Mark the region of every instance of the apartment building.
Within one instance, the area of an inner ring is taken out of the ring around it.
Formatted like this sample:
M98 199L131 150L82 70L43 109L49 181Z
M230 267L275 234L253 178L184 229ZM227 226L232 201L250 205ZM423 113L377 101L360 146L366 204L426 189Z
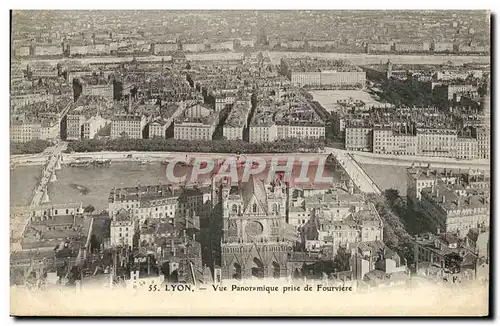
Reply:
M83 133L83 124L85 123L86 119L84 115L76 112L72 113L68 113L66 119L66 140L78 140L82 139Z
M14 48L14 55L17 57L27 57L29 56L31 51L30 52L30 47L26 46L20 46Z
M112 118L111 127L111 138L114 139L122 137L137 139L143 138L143 133L148 121L147 117L145 115L119 114L121 115L116 115Z
M151 46L153 47L153 52L155 55L163 53L172 52L179 50L179 45L176 43L155 43Z
M114 91L113 84L111 83L106 83L104 84L97 84L93 85L85 84L82 87L82 93L83 95L96 96L102 96L111 100L112 100L114 95Z
M461 237L465 237L470 230L479 227L489 227L490 211L490 197L489 188L478 191L477 189L466 189L460 184L444 184L438 181L434 187L426 188L422 189L422 198L420 202L423 211L432 223L436 230L442 230L448 233L458 233Z
M197 104L185 109L183 113L174 121L174 139L191 140L212 140L212 137L219 122L219 114L221 113L215 111L210 108L203 105Z
M278 139L278 127L273 120L272 112L269 111L265 108L260 108L254 115L250 123L249 130L249 143L272 142Z
M416 155L418 146L417 137L409 133L405 133L394 130L390 128L386 129L373 128L373 152L379 154L407 155Z
M407 155L417 155L418 149L418 143L417 138L414 134L400 132L396 130L390 128L386 129L373 128L373 152L379 154Z
M13 121L11 124L11 134L10 139L14 142L27 142L36 139L40 139L41 129L41 125L39 122L35 122Z
M462 95L477 95L478 90L477 86L472 85L468 84L450 84L448 85L439 85L435 86L433 91L436 95L446 99L449 101L455 100L459 101Z
M365 86L366 80L366 72L362 71L331 71L325 70L320 72L320 85L330 85L334 86L341 87L353 86L361 88Z
M166 121L166 120L159 118L149 123L149 138L151 139L156 137L165 138L166 136L166 131L168 127L171 124Z
M434 76L436 80L441 81L460 80L464 80L471 75L469 71L455 71L448 70L444 71L437 71ZM461 89L452 87L451 89L452 93L454 89L459 90ZM466 90L470 89L466 87L465 90ZM457 86L459 85L454 85Z
M434 128L417 128L416 133L418 145L418 155L427 156L457 158L457 145L458 133L456 129Z
M51 117L53 118L45 118L41 120L40 137L40 139L45 140L52 140L59 139L60 137L60 126L59 119L55 117Z
M359 68L341 60L330 60L305 57L307 58L285 59L281 59L281 73L289 78L292 84L298 86L326 86L335 88L350 87L364 87L366 80L366 73Z
M195 227L199 228L199 217L205 218L211 210L211 189L208 187L188 187L184 188L165 185L149 185L144 186L121 188L113 188L110 193L108 203L109 207L108 210L109 214L112 219L123 210L130 212L131 217L142 225L147 219L163 220L175 226L191 227Z
M410 52L426 52L430 50L430 44L427 42L421 42L419 43L396 43L394 47L396 52L403 52L401 53Z
M392 49L392 45L388 43L369 43L366 45L366 49L367 53L376 52L390 52Z
M449 184L453 184L457 183L458 175L450 170L442 170L432 169L430 165L424 166L417 166L412 163L412 167L407 169L407 196L409 201L415 204L421 200L421 193L424 188L435 186L439 180L444 183Z
M202 119L198 122L194 121L190 121L174 122L174 138L184 140L211 140L214 132L217 125L217 117L212 118Z
M83 124L83 131L82 138L85 139L94 139L98 132L108 124L108 120L105 119L99 115L95 115L97 116L93 116L86 120Z
M489 53L490 51L490 47L485 45L470 45L460 44L458 45L457 46L457 51L460 53Z
M251 103L248 101L237 101L233 106L224 124L223 129L223 136L228 140L243 140L243 135L244 131L247 127L248 120L251 109Z
M234 42L232 41L225 41L223 42L211 43L210 46L212 50L219 51L233 51L234 49Z
M433 41L432 46L433 51L438 53L443 52L450 52L450 53L454 51L454 44L451 42L434 42Z
M123 209L116 214L111 222L110 231L110 238L111 246L116 247L120 246L126 248L130 247L133 248L134 246L134 236L136 232L136 224L134 220L127 212L127 211Z
M489 159L491 150L490 147L490 143L491 131L489 127L480 127L475 129L478 145L478 158L481 159Z
M470 160L474 160L479 158L479 146L478 139L470 137L458 137L456 142L457 150L456 158L461 159Z
M286 125L278 123L277 128L277 139L287 139L291 138L304 139L320 139L325 137L325 128L324 124L320 123L309 123L306 122L302 123L292 124Z
M63 49L62 45L36 45L34 48L34 55L37 56L62 56L63 54Z
M327 248L327 252L332 249L332 259L340 247L347 248L356 243L370 241L383 241L383 223L373 204L367 204L361 195L351 194L342 189L338 189L330 193L322 194L304 198L304 205L305 211L308 215L305 220L304 224L300 223L300 229L306 250L311 253L318 253Z
M118 51L118 42L108 42L110 43L90 44L69 44L68 46L69 54L72 56L79 55L83 56L88 55L96 55L109 54L113 51Z
M456 233L463 237L473 228L489 227L490 213L490 178L483 172L476 170L459 171L447 169L439 170L433 169L429 166L425 167L417 167L413 166L407 170L407 193L408 199L414 208L424 213L434 229L439 234L439 230L449 233Z
M321 72L317 71L318 72L297 72L293 71L291 75L290 79L293 85L299 86L299 87L308 85L309 86L317 86L321 85Z
M205 44L201 43L183 43L182 46L182 50L186 52L200 52L205 51Z
M373 128L369 127L362 127L350 126L345 128L345 149L353 151L372 151L373 147Z

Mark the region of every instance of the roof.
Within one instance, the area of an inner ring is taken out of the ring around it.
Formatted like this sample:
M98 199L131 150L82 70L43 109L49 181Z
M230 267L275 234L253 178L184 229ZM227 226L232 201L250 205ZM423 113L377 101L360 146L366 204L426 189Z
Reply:
M122 208L122 209L119 210L114 219L114 221L131 221L131 218L129 214L126 210Z
M262 179L258 179L253 175L251 175L249 181L244 184L242 191L243 205L244 205L243 210L244 212L248 206L252 201L253 196L267 215L267 196L263 181Z
M459 209L480 208L489 209L490 205L489 200L490 195L489 190L485 189L484 190L474 189L466 189L461 185L447 185L439 182L435 187L429 187L422 189L422 193L423 197L437 205L446 211L450 211Z
M380 270L376 269L367 273L363 278L364 281L373 286L388 285L395 282L406 281L410 279L410 275L404 271L400 271L392 273L386 273Z

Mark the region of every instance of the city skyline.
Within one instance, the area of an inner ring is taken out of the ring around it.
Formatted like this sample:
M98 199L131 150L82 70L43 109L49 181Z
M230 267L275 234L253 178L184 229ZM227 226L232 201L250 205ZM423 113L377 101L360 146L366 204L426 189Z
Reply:
M489 285L491 180L491 84L489 12L479 11L78 11L12 11L10 106L11 242L10 260L11 286L20 289L88 291L96 284L106 291L149 292L244 292L293 293L312 283L311 292L355 292L435 286L468 287ZM287 287L273 288L282 281Z

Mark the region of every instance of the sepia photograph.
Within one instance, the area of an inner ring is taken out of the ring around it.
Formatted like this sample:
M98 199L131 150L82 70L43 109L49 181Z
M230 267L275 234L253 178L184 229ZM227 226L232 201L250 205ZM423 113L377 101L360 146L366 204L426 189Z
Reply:
M484 317L490 315L490 212L493 200L491 196L491 12L485 10L10 10L10 75L9 79L10 195L10 316L467 316Z

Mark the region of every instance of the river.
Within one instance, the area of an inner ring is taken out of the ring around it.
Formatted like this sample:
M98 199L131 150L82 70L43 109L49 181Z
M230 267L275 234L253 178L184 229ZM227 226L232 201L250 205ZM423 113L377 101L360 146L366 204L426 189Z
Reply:
M37 182L41 175L42 171L42 165L35 166L20 166L10 170L10 206L26 206L30 204Z
M165 184L170 183L165 174L165 167L158 162L153 162L142 165L136 162L114 162L108 167L73 167L65 166L56 172L57 181L49 184L48 193L52 204L58 204L82 202L84 206L91 204L99 211L107 209L109 192L114 187L133 187L139 185ZM28 166L11 169L11 206L28 205L31 199L33 189L41 172L42 166ZM189 176L189 168L177 166L174 173L176 177ZM341 174L326 168L322 176L332 177L336 180L340 180ZM308 170L308 179L313 181L316 174L316 165L312 164ZM301 171L300 166L295 165L292 174L293 181L300 176ZM201 183L210 183L210 174L205 174L197 180ZM330 184L319 182L315 184L316 188L330 187ZM269 174L267 169L256 176L264 179Z
M443 64L449 61L456 65L461 65L465 63L469 63L490 64L490 56L464 55L465 56L454 55L412 55L390 54L343 53L330 53L308 52L283 52L267 51L272 63L278 64L282 58L291 57L302 57L309 56L322 58L339 59L347 60L356 65L378 64L387 62L389 58L393 64ZM39 59L21 59L13 61L19 63L24 66L34 62L44 62L53 65L65 61L77 61L83 64L113 62L131 61L134 57L86 57L84 58ZM232 52L227 53L210 53L188 54L186 58L193 61L202 60L237 60L242 58L242 53ZM153 61L170 60L170 56L149 56L145 57L137 57L136 61Z

